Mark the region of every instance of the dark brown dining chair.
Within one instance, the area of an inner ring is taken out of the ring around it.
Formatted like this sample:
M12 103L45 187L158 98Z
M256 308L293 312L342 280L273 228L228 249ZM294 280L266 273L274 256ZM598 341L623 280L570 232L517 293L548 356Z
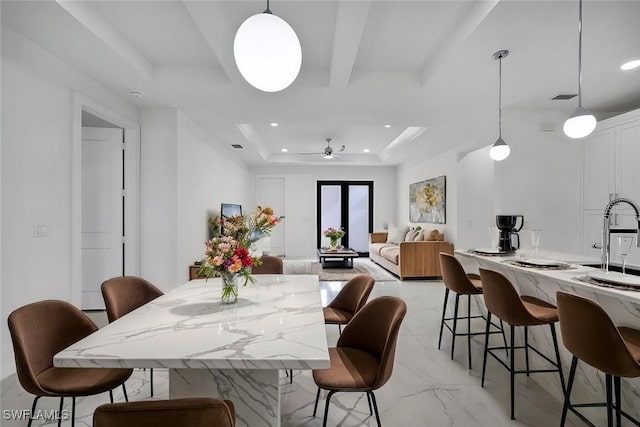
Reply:
M471 320L480 318L486 321L486 317L482 314L471 316L471 296L483 294L481 277L476 274L467 274L458 259L452 254L441 252L439 255L442 277L445 287L444 301L438 343L438 348L440 350L444 326L452 333L451 348L451 359L453 359L455 347L456 337L461 336L467 336L468 368L472 369L471 350L471 337L479 335L485 335L485 330L481 331L473 332L471 328ZM446 310L450 291L455 293L454 313L452 317L446 317ZM466 316L460 316L458 311L460 296L467 295L467 312ZM490 334L501 333L506 347L506 338L503 326L492 325L496 328L488 333ZM466 332L457 332L457 328L458 320L467 320L467 328ZM448 324L452 321L453 325Z
M560 329L565 347L573 354L561 419L561 426L564 426L568 410L570 410L586 423L593 425L585 416L576 410L576 408L591 407L606 407L608 425L613 426L613 412L615 412L617 426L621 426L621 417L623 416L636 425L640 425L640 420L635 419L622 410L621 389L621 377L632 378L640 377L640 330L624 327L616 327L610 318L600 305L590 299L558 291L556 296L560 321ZM571 404L570 397L576 371L578 359L605 374L606 403ZM614 390L612 394L612 381Z
M510 403L511 419L515 419L515 374L523 374L554 372L558 373L563 394L565 390L565 385L555 328L555 324L558 320L558 312L557 307L533 296L519 296L512 283L501 273L480 268L479 270L483 286L483 294L487 311L486 333L481 384L484 388L487 354L493 357L510 372ZM488 335L492 314L510 325L509 365L497 356L492 350L504 350L504 347L489 347L488 341ZM528 327L549 325L554 346L555 362L528 343ZM529 349L548 362L554 368L548 369L530 369L529 360ZM526 370L516 370L514 349L525 349ZM515 346L515 326L524 327L524 346Z
M15 310L8 316L8 324L14 350L17 375L21 386L29 393L35 395L32 407L31 414L35 412L37 401L42 397L60 397L60 414L65 397L72 397L71 425L75 426L75 402L77 397L109 392L110 398L113 403L113 389L121 385L132 375L132 369L90 368L61 368L52 366L54 355L96 331L97 327L84 313L68 302L53 300L47 300L26 305ZM32 419L30 414L28 426L31 426Z
M313 413L315 417L321 389L328 390L325 406L323 427L327 425L328 410L331 397L337 392L364 392L367 396L371 415L373 406L378 426L381 426L380 418L374 391L383 386L392 375L397 340L401 323L407 311L405 302L397 297L383 296L374 299L364 306L353 318L345 328L334 348L329 348L330 368L325 370L313 370L312 374L318 389Z
M358 275L347 282L336 296L327 306L323 308L325 324L338 324L340 333L342 333L342 325L348 324L353 317L366 303L376 281L370 275Z
M101 290L105 304L108 320L110 323L136 309L163 295L163 292L149 282L139 277L133 276L122 276L106 280L101 286ZM151 397L153 397L153 369L150 369L150 387Z
M106 404L97 408L93 416L93 427L230 427L235 427L235 413L234 406L231 401L211 398L197 397L166 400L133 402L127 403Z
M264 255L260 257L261 265L254 265L252 268L252 274L283 274L283 261L281 258L273 256Z

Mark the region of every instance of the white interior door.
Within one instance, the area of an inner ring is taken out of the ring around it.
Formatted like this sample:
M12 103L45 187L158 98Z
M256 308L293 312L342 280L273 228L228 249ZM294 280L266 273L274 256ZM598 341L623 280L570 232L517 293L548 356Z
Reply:
M257 183L256 200L257 204L263 207L271 207L277 216L285 215L285 178L279 177L257 177ZM262 246L263 253L276 256L285 256L285 224L284 222L277 225L274 229L270 238L263 239Z
M82 246L81 251L82 309L105 309L100 290L102 282L111 277L123 275L123 189L123 130L115 128L82 128L82 183L81 187L82 209Z

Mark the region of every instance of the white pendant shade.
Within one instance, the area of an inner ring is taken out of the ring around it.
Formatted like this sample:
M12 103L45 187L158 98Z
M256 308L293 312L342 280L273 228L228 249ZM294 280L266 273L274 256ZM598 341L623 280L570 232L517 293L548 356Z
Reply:
M495 161L501 161L505 159L509 156L510 152L510 148L502 138L498 138L498 139L493 145L490 150L490 157Z
M570 118L566 120L563 126L563 130L566 135L571 138L582 138L592 133L596 126L597 122L594 116L587 110L581 106L578 106Z
M295 32L286 21L270 13L260 13L250 17L243 22L237 31L234 42L234 57L239 70L243 77L254 87L265 92L276 92L286 88L295 80L299 73L302 61L301 45Z

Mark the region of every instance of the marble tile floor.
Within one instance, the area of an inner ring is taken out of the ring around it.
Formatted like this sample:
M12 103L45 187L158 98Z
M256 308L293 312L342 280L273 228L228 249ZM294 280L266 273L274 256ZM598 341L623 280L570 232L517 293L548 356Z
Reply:
M449 351L452 336L445 331L441 350L437 350L437 344L444 288L441 281L407 281L403 282L377 282L370 298L385 295L398 296L407 302L408 310L400 332L393 375L388 383L375 393L383 425L391 427L442 426L543 426L558 425L562 404L530 378L520 375L516 378L516 420L509 420L509 373L495 361L488 360L485 389L480 386L483 338L474 338L472 345L473 369L467 370L466 338L458 338L455 359L450 361ZM306 426L313 427L321 426L324 407L324 393L321 394L317 417L312 417L316 388L309 371L294 371L294 382L290 386L287 378L282 374L281 401L282 427ZM338 393L331 399L328 426L376 426L376 419L369 415L366 395L359 393ZM26 421L7 420L5 410L28 409L32 402L32 396L23 391L14 376L3 381L1 393L3 416L0 422L2 426L26 426ZM108 394L77 399L76 427L91 426L92 411L98 406L109 401ZM130 400L149 400L149 371L135 370L132 378L126 384ZM154 369L155 399L166 398L168 394L167 371ZM322 282L322 295L325 302L331 300L342 286L341 282ZM58 399L42 398L38 403L40 409L57 410ZM327 326L329 345L334 345L338 338L338 327ZM37 420L33 425L56 425L56 421ZM580 425L575 416L569 415L567 426ZM116 401L124 401L120 389L115 392ZM65 406L70 412L70 402L67 398ZM481 328L482 324L477 322L472 328ZM67 420L62 426L71 426Z

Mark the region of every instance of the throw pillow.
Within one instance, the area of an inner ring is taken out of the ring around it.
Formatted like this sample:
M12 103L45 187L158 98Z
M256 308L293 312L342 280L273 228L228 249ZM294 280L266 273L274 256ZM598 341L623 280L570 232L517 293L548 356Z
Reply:
M415 238L419 232L412 228L411 227L405 236L404 242L405 241L414 241L415 239Z
M398 244L403 241L408 231L408 226L402 227L397 227L393 224L389 224L388 231L387 243L393 243Z
M424 240L429 241L438 241L440 233L439 232L437 229L433 229L428 235L425 234Z
M424 230L419 230L415 238L414 237L414 241L423 241L424 239Z

